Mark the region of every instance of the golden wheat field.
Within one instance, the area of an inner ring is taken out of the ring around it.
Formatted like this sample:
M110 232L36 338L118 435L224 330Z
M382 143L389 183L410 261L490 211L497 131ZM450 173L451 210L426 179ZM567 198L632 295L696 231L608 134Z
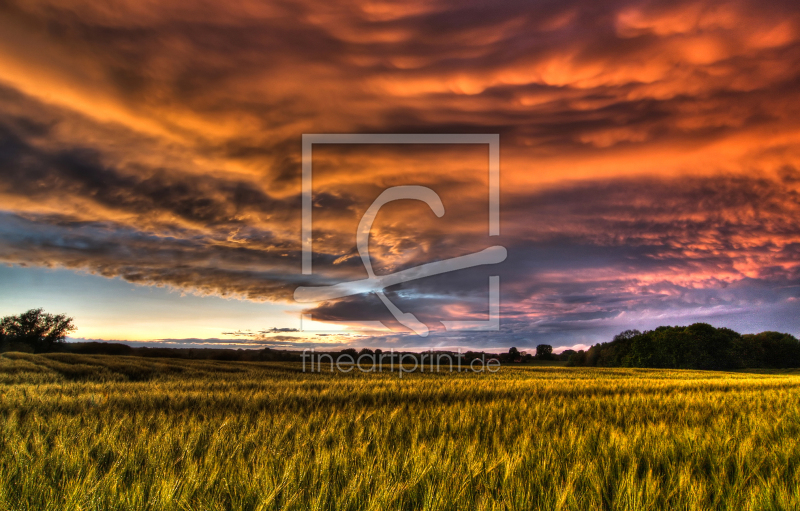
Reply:
M101 510L432 509L609 510L800 509L800 375L518 366L503 366L498 373L380 374L303 373L299 364L224 362L58 354L44 355L7 353L0 356L0 510Z

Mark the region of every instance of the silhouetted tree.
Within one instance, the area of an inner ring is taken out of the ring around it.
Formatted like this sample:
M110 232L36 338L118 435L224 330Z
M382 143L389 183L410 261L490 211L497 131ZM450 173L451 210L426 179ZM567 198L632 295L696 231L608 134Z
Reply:
M756 334L743 335L743 343L749 348L752 365L748 367L768 367L777 368L800 367L800 341L789 334L769 331Z
M30 310L19 315L3 317L0 321L0 339L5 343L21 343L30 346L36 352L50 351L65 340L67 335L76 330L71 318L63 314L56 315L45 313L42 308Z
M583 350L579 350L578 352L570 354L567 362L567 366L582 366L586 365L586 352Z
M558 360L563 361L568 361L570 356L571 356L577 353L575 350L570 349L566 349L557 355L553 356Z
M521 358L521 356L519 350L515 347L511 347L508 352L508 358L510 362L516 361L516 360Z
M553 358L552 353L552 345L540 344L542 345L537 345L535 358L541 360L550 360Z
M356 349L352 348L347 348L340 351L340 355L345 356L343 355L347 355L351 357L352 357L354 361L358 356L358 352Z
M634 329L630 329L622 332L614 337L614 341L624 340L628 340L640 335L641 335L641 331Z

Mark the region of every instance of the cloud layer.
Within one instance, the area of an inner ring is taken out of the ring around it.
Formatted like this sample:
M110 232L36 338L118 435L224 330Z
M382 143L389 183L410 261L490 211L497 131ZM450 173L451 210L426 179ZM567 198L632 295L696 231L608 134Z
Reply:
M290 301L296 285L330 283L367 276L355 249L355 230L362 213L385 187L406 184L428 185L442 197L447 213L439 220L422 203L389 204L377 218L371 245L376 272L384 273L501 244L509 248L509 260L496 270L502 276L503 335L455 337L437 330L431 343L500 345L546 339L593 341L624 327L708 318L744 329L780 328L798 334L798 280L800 161L800 10L791 2L620 1L616 2L376 2L176 2L164 3L25 0L0 5L0 260L13 264L63 266L135 282L260 301ZM499 133L501 142L502 237L487 237L487 150L479 147L327 147L314 150L314 277L300 275L300 142L302 133ZM487 271L479 269L402 285L389 296L430 322L485 316ZM392 319L377 298L361 296L310 307L315 319L349 322ZM391 335L384 342L422 343Z

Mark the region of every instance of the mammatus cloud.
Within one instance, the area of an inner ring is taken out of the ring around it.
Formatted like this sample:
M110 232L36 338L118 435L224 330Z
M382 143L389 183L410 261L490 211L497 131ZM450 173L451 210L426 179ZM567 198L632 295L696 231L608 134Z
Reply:
M458 315L479 319L488 313L486 284L488 273L500 272L505 332L538 337L594 329L607 324L612 329L653 318L687 320L754 312L761 306L784 311L795 308L800 282L798 207L796 172L786 168L781 178L719 176L690 179L628 178L559 186L507 201L505 229L501 241L509 250L509 262L496 270L464 271L457 276L442 276L400 286L396 293L399 306L432 322ZM351 321L374 319L391 322L391 318L377 299L351 298L322 304L311 312L320 320ZM781 321L785 329L792 321Z
M162 4L31 1L5 3L0 9L0 255L5 263L68 267L139 283L262 301L289 301L296 285L334 282L366 276L355 250L355 228L363 212L385 187L406 184L427 185L441 195L447 214L439 220L420 204L393 204L377 218L371 248L377 273L476 251L496 242L486 237L486 149L479 148L330 147L314 151L315 277L300 276L300 141L302 133L499 133L501 142L502 238L510 257L501 269L504 328L502 335L430 342L488 343L600 334L631 323L739 317L763 307L795 334L800 325L787 319L798 304L800 120L800 10L790 2L548 2L410 2L176 2ZM477 270L410 283L392 291L403 306L431 322L485 315L486 272ZM321 320L350 322L392 318L372 296L322 303L308 311ZM386 343L407 342L388 335Z

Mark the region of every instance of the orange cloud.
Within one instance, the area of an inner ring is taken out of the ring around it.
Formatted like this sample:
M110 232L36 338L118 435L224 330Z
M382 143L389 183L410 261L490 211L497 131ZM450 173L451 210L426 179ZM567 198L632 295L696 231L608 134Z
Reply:
M0 9L0 199L4 222L2 260L12 263L67 266L141 283L169 285L205 293L236 294L255 300L288 301L292 287L308 279L299 275L300 140L303 133L500 133L504 242L533 258L546 242L613 252L615 264L582 262L580 267L539 268L531 274L554 283L550 292L537 289L521 255L511 287L523 316L540 317L548 300L557 303L576 286L622 296L632 312L637 299L677 295L751 282L796 278L797 169L800 165L798 9L791 3L719 2L568 2L554 5L370 1L346 4L303 0L296 2L92 2L9 2ZM375 265L386 272L484 247L487 157L485 148L328 147L314 150L315 240L321 282L364 274L354 250L354 230L362 213L383 188L401 184L428 185L442 195L448 213L438 220L420 204L395 204L379 216L373 238ZM357 304L327 304L327 318L342 317ZM609 305L562 306L567 310L609 314ZM471 317L481 305L473 305L445 310Z

